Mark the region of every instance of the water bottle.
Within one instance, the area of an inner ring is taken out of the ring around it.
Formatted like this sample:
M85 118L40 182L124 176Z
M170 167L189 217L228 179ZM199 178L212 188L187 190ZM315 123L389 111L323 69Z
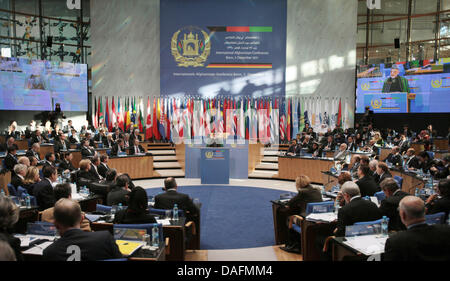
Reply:
M158 225L155 225L152 230L152 246L157 247L159 246L159 230L157 226Z
M419 188L416 188L415 191L415 196L418 197L419 197Z
M388 234L388 224L387 217L385 216L383 216L381 224L381 232L382 236L387 236Z
M26 207L29 208L31 207L30 197L28 194L25 199L26 203Z
M6 195L3 189L1 189L1 194L0 195L1 197L5 197Z
M173 219L174 221L178 220L178 208L177 204L174 204L173 211Z
M336 215L337 217L340 207L340 205L338 201L339 200L335 200L334 212Z
M122 208L122 203L119 203L117 209L117 211L121 211L123 207Z

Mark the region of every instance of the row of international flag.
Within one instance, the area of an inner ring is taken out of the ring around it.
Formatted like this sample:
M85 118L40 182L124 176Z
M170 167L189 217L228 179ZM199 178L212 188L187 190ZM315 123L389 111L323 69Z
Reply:
M332 114L316 114L307 109L309 105L300 99L293 97L281 97L259 98L244 97L198 98L187 97L181 98L161 97L95 97L92 119L94 128L98 128L103 123L111 131L115 123L124 131L129 131L133 128L138 128L141 133L145 133L145 138L157 140L174 141L225 133L228 137L272 143L279 142L286 142L296 137L297 133L302 131L306 124L325 123L342 126L342 119L341 101L339 98L339 107L333 123ZM144 102L147 107L144 112Z

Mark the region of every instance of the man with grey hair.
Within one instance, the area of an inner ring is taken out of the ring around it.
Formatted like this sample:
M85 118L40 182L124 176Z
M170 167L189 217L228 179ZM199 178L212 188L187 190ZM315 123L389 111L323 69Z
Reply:
M31 148L31 149L26 152L26 156L28 157L33 156L40 161L40 153L39 155L40 149L40 144L38 142L34 142Z
M351 154L350 153L347 149L347 145L346 143L342 143L339 148L339 150L334 153L334 160L341 161L345 161L347 155Z
M398 166L402 166L403 160L402 162L402 157L399 152L400 152L400 148L398 146L394 146L389 154L385 160L384 158L384 162L389 162L393 164L391 165Z
M62 198L55 203L54 212L55 225L62 237L44 250L43 255L44 260L53 261L95 261L108 259L121 258L122 256L117 245L114 240L113 236L107 231L87 232L81 230L80 225L83 218L81 209L78 203L70 199Z
M28 157L24 156L22 158L21 156L18 160L18 163L21 164L26 165L24 166L30 167L30 161Z
M16 164L14 167L14 175L12 175L11 179L11 183L16 189L20 186L23 186L24 177L26 176L27 170L27 166L22 164Z
M337 227L334 232L336 236L345 236L345 227L353 224L357 222L361 222L377 220L381 218L381 213L376 205L372 201L365 200L361 197L359 188L357 184L353 182L349 181L342 185L341 192L346 204L338 211Z
M379 161L374 159L369 162L370 173L371 172L373 179L374 177L375 182L378 182L379 180L379 176L376 172L377 167L378 163L378 162Z
M450 227L447 225L427 225L425 215L425 204L421 198L413 196L406 196L399 202L399 212L402 222L407 227L406 231L397 232L387 239L385 246L384 261L450 261L450 234Z
M387 216L389 219L389 230L394 230L396 231L405 230L406 228L401 221L398 210L399 202L406 196L411 195L401 190L396 181L392 178L386 178L379 184L386 197L384 200L382 200L379 208L383 216Z

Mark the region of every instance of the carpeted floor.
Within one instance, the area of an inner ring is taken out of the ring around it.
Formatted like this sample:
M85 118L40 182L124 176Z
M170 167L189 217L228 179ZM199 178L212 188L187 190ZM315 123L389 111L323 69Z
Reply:
M202 204L201 213L201 249L231 249L248 248L268 246L274 245L274 238L272 209L270 200L278 199L280 194L285 193L285 191L239 186L213 186L203 185L201 186L194 186L178 187L178 192L187 194L192 198L198 198ZM155 195L162 192L160 188L152 188L147 190L148 195Z

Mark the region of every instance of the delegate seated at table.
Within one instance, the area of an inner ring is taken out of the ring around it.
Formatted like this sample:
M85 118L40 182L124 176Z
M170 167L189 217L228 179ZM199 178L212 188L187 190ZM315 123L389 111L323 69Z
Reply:
M402 222L407 228L407 230L394 233L387 240L385 244L384 257L384 261L449 261L450 259L450 232L450 226L446 225L427 225L425 217L425 204L421 198L413 196L406 196L399 202L399 214Z
M70 199L63 198L56 202L54 210L55 225L61 237L46 248L43 252L43 259L49 261L96 261L110 259L121 258L122 256L116 243L113 237L108 231L86 232L81 230L80 227L82 220L82 214L80 206L78 203Z

